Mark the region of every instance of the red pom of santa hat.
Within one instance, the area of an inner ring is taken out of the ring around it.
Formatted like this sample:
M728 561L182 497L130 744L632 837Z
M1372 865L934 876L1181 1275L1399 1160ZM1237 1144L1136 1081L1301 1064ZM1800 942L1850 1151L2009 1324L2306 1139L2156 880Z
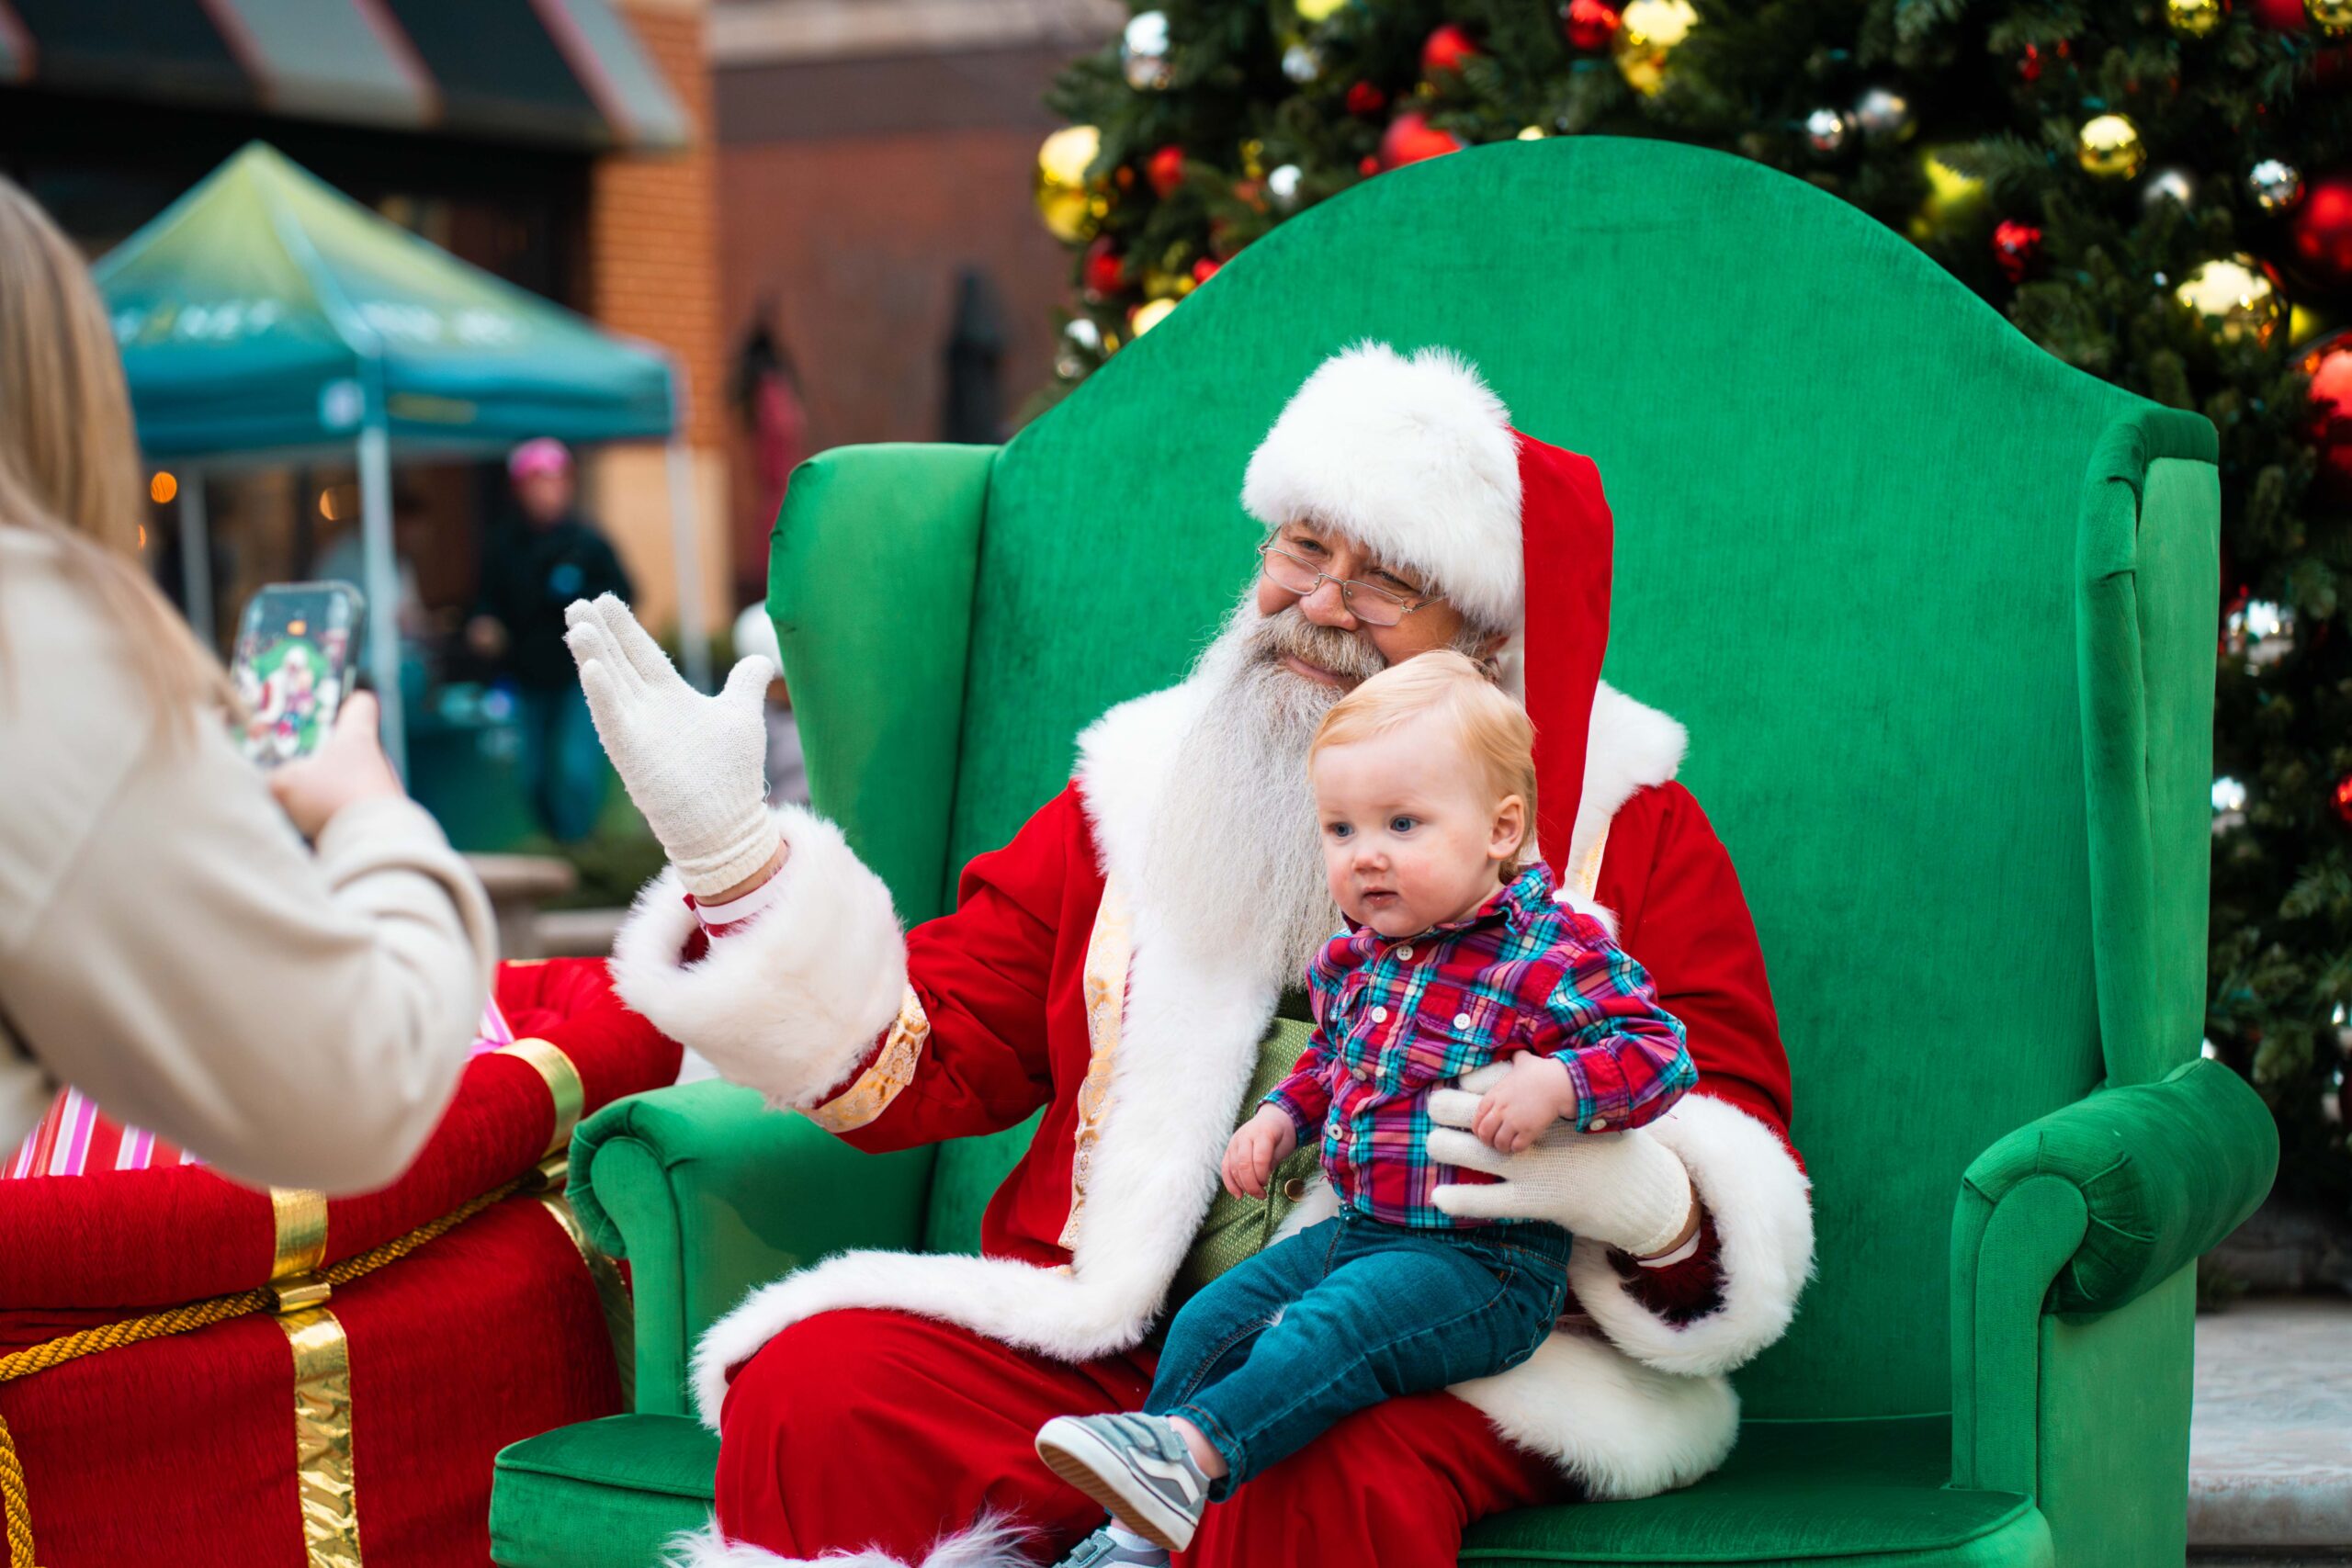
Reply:
M1539 794L1538 840L1556 873L1564 873L1582 785L1591 712L1606 646L1611 567L1612 523L1593 461L1517 432L1507 410L1469 362L1446 349L1426 347L1408 357L1368 341L1338 353L1317 368L1285 407L1248 465L1242 494L1244 507L1268 527L1306 519L1340 530L1391 564L1407 568L1457 606L1475 625L1522 637L1526 705L1535 727Z

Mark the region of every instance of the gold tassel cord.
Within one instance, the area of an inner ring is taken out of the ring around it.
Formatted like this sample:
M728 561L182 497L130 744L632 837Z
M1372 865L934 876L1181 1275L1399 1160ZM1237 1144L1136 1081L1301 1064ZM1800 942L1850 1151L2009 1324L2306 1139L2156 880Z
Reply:
M266 1288L233 1293L68 1335L0 1357L0 1385L106 1350L191 1331L277 1307L278 1292ZM539 1180L536 1171L502 1186L401 1236L328 1268L322 1277L329 1288L346 1285L438 1238L499 1201ZM37 1568L28 1490L13 1438L5 1419L0 1419L0 1511L5 1511L9 1568Z

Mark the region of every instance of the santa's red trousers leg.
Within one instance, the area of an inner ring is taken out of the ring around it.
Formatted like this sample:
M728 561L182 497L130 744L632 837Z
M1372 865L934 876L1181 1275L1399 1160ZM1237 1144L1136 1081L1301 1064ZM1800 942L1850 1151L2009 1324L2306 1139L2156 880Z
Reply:
M956 1326L888 1311L845 1310L820 1314L783 1331L738 1372L724 1404L716 1505L724 1535L794 1560L871 1548L916 1563L940 1537L967 1529L985 1513L1012 1516L1035 1530L1028 1553L1047 1563L1102 1521L1101 1507L1054 1476L1035 1456L1034 1434L1052 1416L1138 1409L1149 1386L1152 1359L1148 1351L1075 1365L1003 1345ZM1552 1463L1506 1444L1477 1411L1447 1394L1428 1394L1391 1402L1356 1414L1209 1509L1182 1568L1237 1568L1267 1562L1374 1561L1388 1568L1454 1568L1464 1525L1492 1513L1565 1498L1568 1490Z

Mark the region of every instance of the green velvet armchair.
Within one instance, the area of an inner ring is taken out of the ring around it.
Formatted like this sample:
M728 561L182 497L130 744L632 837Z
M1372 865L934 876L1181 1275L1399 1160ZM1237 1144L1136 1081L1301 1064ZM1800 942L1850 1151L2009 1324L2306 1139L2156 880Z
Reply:
M964 860L1001 842L1067 775L1075 732L1111 703L1174 680L1248 576L1256 534L1236 499L1246 456L1309 367L1359 336L1455 346L1480 364L1522 427L1598 460L1619 530L1610 681L1690 726L1689 784L1730 847L1757 919L1796 1078L1795 1135L1815 1181L1818 1272L1786 1337L1736 1375L1745 1420L1734 1457L1704 1483L1649 1500L1532 1510L1474 1527L1463 1560L1488 1563L2011 1564L2149 1568L2183 1560L2194 1260L2267 1190L2276 1139L2256 1097L2199 1051L2207 891L2218 504L2215 431L2052 360L1897 236L1806 185L1735 158L1663 142L1578 138L1488 147L1390 173L1280 228L1004 447L850 447L801 468L775 533L771 592L818 796L915 921L942 910ZM501 1456L492 1510L494 1554L508 1568L638 1564L707 1511L716 1440L688 1416L683 1381L693 1338L747 1288L847 1246L972 1249L981 1202L1024 1134L870 1158L729 1087L703 1083L613 1105L579 1132L571 1179L582 1219L634 1270L638 1412L533 1438Z

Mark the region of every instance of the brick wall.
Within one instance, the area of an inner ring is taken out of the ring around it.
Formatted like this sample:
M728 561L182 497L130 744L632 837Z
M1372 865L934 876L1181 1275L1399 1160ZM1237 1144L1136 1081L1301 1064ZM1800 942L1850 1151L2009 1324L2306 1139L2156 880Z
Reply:
M608 327L660 344L679 356L685 370L697 561L708 624L722 626L733 610L726 586L726 350L720 324L717 176L710 74L704 50L707 0L622 0L618 8L664 76L693 123L693 141L684 152L605 157L592 174L587 233L589 312ZM588 472L591 502L639 582L639 612L651 625L672 626L677 614L668 478L661 452L623 446L603 453Z

